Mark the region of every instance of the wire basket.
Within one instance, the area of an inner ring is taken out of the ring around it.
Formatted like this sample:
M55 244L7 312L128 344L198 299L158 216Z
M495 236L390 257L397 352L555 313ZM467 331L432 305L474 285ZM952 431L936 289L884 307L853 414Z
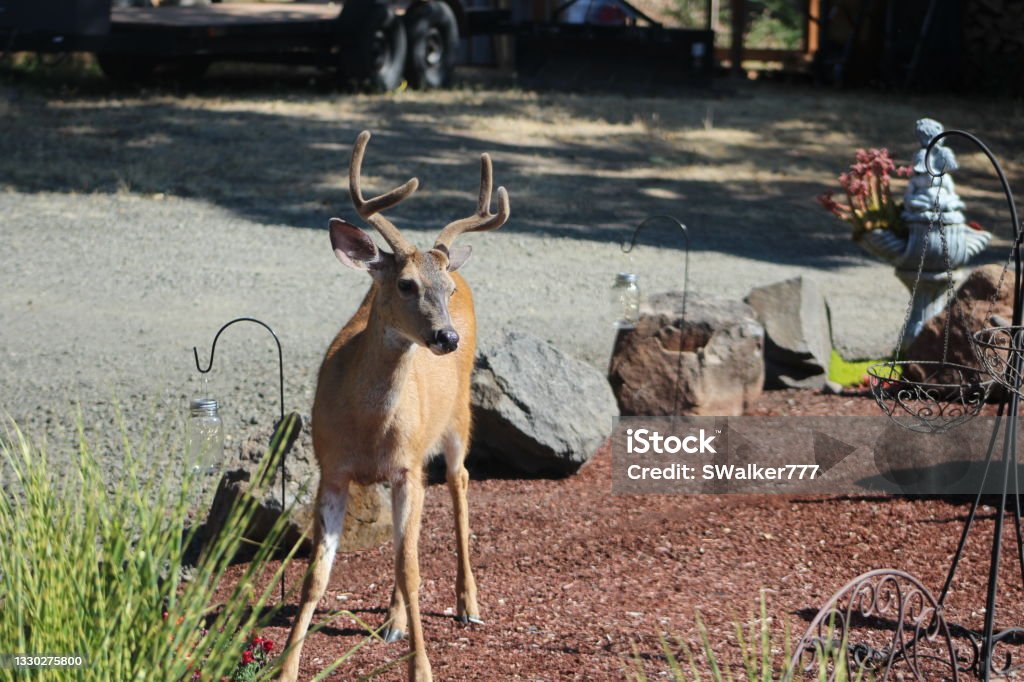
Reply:
M972 338L977 356L986 370L997 383L1023 397L1022 382L1024 380L1024 367L1022 367L1022 352L1024 352L1024 326L999 326L986 328L973 334Z
M965 365L938 361L896 361L869 366L867 371L873 396L880 407L895 423L909 430L924 433L943 433L977 416L985 403L994 381L985 371Z

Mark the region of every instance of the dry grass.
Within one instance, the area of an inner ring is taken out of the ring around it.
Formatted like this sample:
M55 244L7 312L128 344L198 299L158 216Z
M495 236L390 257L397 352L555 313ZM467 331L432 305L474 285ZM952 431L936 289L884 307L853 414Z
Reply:
M545 93L467 87L444 93L404 93L380 98L322 93L300 82L289 89L259 87L258 82L221 82L229 94L217 94L217 79L197 93L110 91L103 81L87 78L77 91L49 91L18 85L0 110L6 134L0 140L0 184L9 191L110 192L195 197L219 204L263 222L319 226L326 206L342 210L347 202L344 177L348 146L360 128L370 128L378 134L366 172L370 186L382 186L416 173L423 184L417 207L420 226L463 211L466 191L475 185L472 156L485 149L494 153L499 181L515 188L517 224L529 230L597 239L606 229L657 211L694 214L716 229L709 247L726 249L730 241L768 235L775 241L810 233L813 241L841 236L842 228L823 218L812 197L828 186L858 146L888 146L904 159L914 150L913 120L929 114L949 124L983 132L1015 178L1021 176L1024 150L1011 125L1019 106L1009 103L858 93L837 93L759 85L733 93L695 92L660 98ZM958 181L981 222L995 224L999 210L998 193L980 156L965 151Z

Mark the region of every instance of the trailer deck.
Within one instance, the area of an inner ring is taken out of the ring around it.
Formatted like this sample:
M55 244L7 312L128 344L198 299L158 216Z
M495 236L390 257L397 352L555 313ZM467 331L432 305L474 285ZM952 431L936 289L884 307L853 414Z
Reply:
M263 25L272 25L279 27L286 24L294 28L294 24L330 22L339 18L342 6L333 4L265 3L222 3L203 6L188 7L116 8L111 9L111 28L125 29L181 28L194 29L250 28Z

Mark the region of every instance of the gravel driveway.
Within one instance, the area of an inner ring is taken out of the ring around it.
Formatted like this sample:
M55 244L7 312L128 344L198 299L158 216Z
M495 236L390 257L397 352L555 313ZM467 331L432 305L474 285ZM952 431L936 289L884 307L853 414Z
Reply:
M671 213L689 225L693 244L691 289L739 298L754 286L801 274L814 281L831 303L836 346L848 357L883 356L894 343L907 298L888 268L861 255L843 228L813 202L859 146L890 146L904 159L913 149L913 122L923 114L986 133L1019 179L1022 154L998 104L984 109L951 99L912 99L761 87L727 94L707 93L655 99L463 89L454 92L368 97L249 87L230 95L119 94L89 82L74 94L19 85L0 94L0 210L4 248L0 273L0 337L3 355L0 405L29 433L61 443L72 438L77 404L87 435L104 443L120 438L113 416L118 405L130 435L176 432L188 398L203 390L190 350L196 344L205 363L213 334L224 321L242 315L259 317L275 327L285 348L287 409L309 410L320 354L361 298L369 281L335 262L324 227L330 215L352 216L345 179L349 146L361 128L374 130L363 175L368 191L383 191L416 174L423 185L417 196L393 211L392 217L418 244L427 245L442 224L473 210L478 153L491 151L497 180L510 190L513 219L499 232L464 237L476 250L464 273L474 288L482 338L511 326L542 337L600 368L605 366L613 338L605 295L616 271L632 268L648 292L676 287L682 276L678 235L651 229L628 263L617 246L631 227L650 214ZM210 387L223 401L228 433L238 437L248 424L272 420L276 413L276 356L263 330L238 326L222 338ZM972 217L998 228L1000 201L979 157L965 153L958 181Z

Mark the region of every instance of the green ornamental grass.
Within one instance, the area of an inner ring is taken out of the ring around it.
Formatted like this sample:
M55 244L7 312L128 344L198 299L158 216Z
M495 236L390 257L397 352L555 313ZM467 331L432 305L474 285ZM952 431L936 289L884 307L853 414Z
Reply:
M277 548L285 528L283 516L222 602L215 602L215 593L241 543L261 490L267 485L291 430L298 428L297 421L288 418L276 434L253 484L253 493L232 510L222 532L209 543L203 559L184 580L185 553L199 526L189 522L198 481L170 483L175 478L155 476L146 483L138 476L143 461L125 441L122 474L117 482L104 480L96 458L80 432L77 467L59 479L47 463L46 454L13 425L0 441L0 480L4 487L0 508L0 654L63 655L82 656L84 666L64 669L47 678L90 682L153 680L168 682L193 680L270 679L276 671L271 649L259 635L280 606L268 607L269 598L297 547ZM11 668L9 658L0 670L0 682L26 679L24 671ZM276 551L286 553L284 561L272 572L269 561ZM328 667L335 670L354 650Z
M846 646L845 641L834 643L835 648L825 651L819 649L816 657L817 667L814 677L800 670L793 670L790 666L792 651L788 627L783 635L783 646L781 653L772 645L771 620L768 616L766 602L762 593L759 618L755 620L747 631L737 622L735 632L744 671L736 676L720 665L706 628L698 613L696 617L696 626L704 657L703 665L699 664L690 647L680 638L659 637L662 658L667 669L658 673L658 679L668 679L674 682L791 682L813 679L817 682L862 682L863 670L852 674L847 668L846 656L840 655ZM633 657L625 662L626 679L632 682L650 682L641 653L634 647ZM830 626L827 641L832 641Z

